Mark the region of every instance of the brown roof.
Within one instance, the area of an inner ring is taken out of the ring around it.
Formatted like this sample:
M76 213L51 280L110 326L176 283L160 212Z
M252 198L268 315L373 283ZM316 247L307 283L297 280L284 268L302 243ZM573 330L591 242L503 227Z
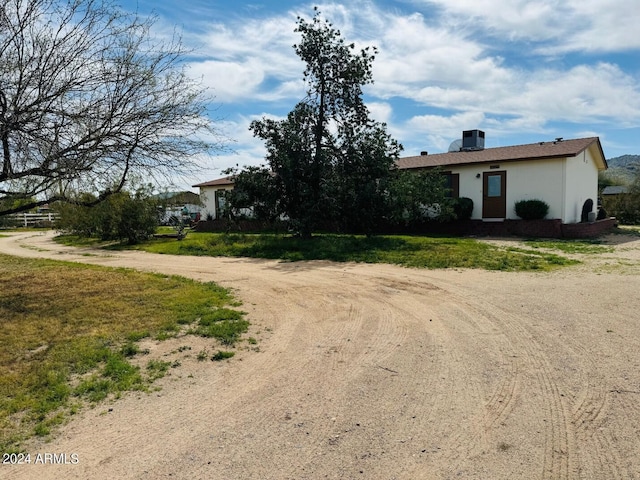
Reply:
M592 152L596 158L596 162L600 164L598 156L602 159L602 165L598 165L600 169L607 169L607 163L598 137L555 141L504 147L490 148L481 150L453 152L429 155L423 155L400 158L396 162L399 169L430 168L434 167L460 165L506 161L517 161L569 157L574 157L589 148L596 148L595 152Z
M218 186L222 186L233 185L234 183L233 176L228 176L222 178L193 185L193 187L201 187Z

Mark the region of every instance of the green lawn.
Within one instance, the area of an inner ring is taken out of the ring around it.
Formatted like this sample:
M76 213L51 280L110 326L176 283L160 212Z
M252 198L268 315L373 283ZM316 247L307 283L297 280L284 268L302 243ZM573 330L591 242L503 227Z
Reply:
M301 239L287 235L269 234L237 234L189 233L185 240L165 239L156 239L134 247L148 252L181 255L220 256L278 259L283 261L326 260L345 262L388 263L420 268L472 268L513 271L548 270L559 266L575 264L579 262L535 248L517 249L497 246L467 238L412 236L378 236L372 237L348 235L318 235L310 239Z
M156 360L147 361L145 369L135 366L130 360L137 355L142 355L136 343L146 337L161 339L170 337L182 332L216 338L219 345L232 345L249 326L229 292L213 283L201 283L184 278L142 273L125 269L112 269L54 261L29 259L0 255L0 346L0 451L9 452L19 450L22 442L34 435L45 436L85 404L120 395L124 390L148 390L151 383L166 372L169 363Z
M589 254L610 253L614 250L612 246L602 245L599 240L539 240L528 240L524 243L529 247L536 249L556 250L571 254Z

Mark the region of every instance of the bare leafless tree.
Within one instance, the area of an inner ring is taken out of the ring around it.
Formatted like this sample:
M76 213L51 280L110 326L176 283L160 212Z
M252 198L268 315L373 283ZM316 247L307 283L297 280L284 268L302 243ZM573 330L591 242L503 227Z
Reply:
M77 190L97 192L101 198L121 189L132 175L144 178L185 173L195 167L199 155L225 146L206 114L209 99L203 89L185 74L184 63L187 53L177 35L160 40L150 32L155 20L125 13L107 0L5 0L0 7L0 141L2 149L0 177L0 215L25 210L57 200L69 200Z

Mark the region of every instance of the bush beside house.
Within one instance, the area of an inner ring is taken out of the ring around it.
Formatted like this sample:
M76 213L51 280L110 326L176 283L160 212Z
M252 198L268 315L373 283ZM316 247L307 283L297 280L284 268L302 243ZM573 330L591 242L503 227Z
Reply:
M473 210L474 205L473 200L467 197L462 197L454 199L453 206L454 212L457 220L467 220L471 218Z
M536 199L529 200L522 200L515 203L515 209L516 215L524 220L540 220L545 218L549 210L549 205L544 201Z

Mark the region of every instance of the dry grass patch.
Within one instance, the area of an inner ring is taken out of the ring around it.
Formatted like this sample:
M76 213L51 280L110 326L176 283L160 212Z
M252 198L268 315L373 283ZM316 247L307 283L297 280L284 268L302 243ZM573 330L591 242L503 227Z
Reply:
M166 372L166 366L151 362L144 369L129 360L140 353L135 343L144 338L169 338L194 327L203 318L211 318L212 312L223 311L237 313L224 315L225 327L236 319L238 330L231 338L236 339L249 325L240 313L227 307L238 306L228 291L212 283L201 283L182 278L54 261L27 259L0 255L0 346L0 450L11 451L19 449L21 442L33 435L47 435L55 425L61 423L86 402L95 402L128 390L146 390L151 382ZM229 344L229 332L225 330L224 343Z

